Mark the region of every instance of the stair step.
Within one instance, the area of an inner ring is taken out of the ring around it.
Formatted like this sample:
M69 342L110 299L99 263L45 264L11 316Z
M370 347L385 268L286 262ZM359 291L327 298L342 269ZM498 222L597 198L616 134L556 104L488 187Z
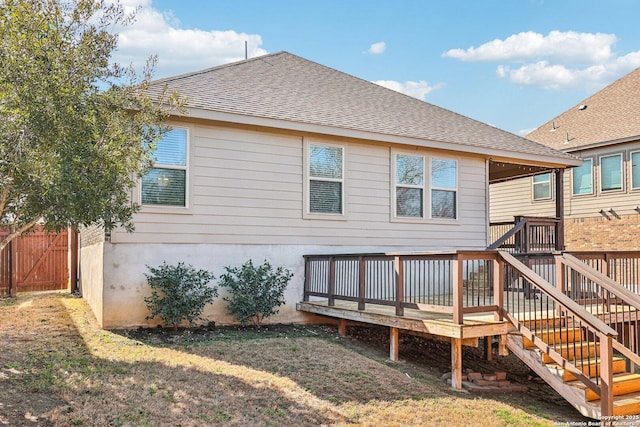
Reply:
M636 393L631 393L620 396L614 396L614 416L636 415L640 414L640 392L634 392ZM637 422L637 420L632 420L632 422Z
M579 369L581 369L584 374L590 377L595 377L599 372L599 360L590 359L590 360L576 361L575 366ZM612 359L612 373L615 374L626 372L626 360L623 358L614 356ZM559 365L551 362L547 367L557 371L563 370L563 380L566 382L570 382L578 379L570 372Z
M626 395L631 393L640 392L640 374L623 373L621 374L617 374L613 376L613 396L617 396ZM585 399L588 401L600 400L600 396L588 388L581 381L575 381L566 384L568 384L585 390Z
M583 338L583 330L580 328L566 328L559 328L541 331L536 333L536 336L548 344L553 346L557 344L578 341ZM526 348L530 348L535 347L532 341L525 337L523 337L523 346Z
M595 358L596 355L599 355L600 347L597 343L591 342L576 342L554 346L555 351L562 355L563 358L568 360L581 359L588 359ZM544 364L555 362L547 353L542 353Z

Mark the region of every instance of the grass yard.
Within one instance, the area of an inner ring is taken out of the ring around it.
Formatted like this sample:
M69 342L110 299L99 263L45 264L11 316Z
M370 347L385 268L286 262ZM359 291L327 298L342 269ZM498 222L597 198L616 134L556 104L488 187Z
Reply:
M518 396L481 396L451 391L439 376L413 361L399 364L390 363L384 350L349 338L339 338L334 328L314 326L276 327L261 331L227 328L187 330L177 334L166 330L151 333L138 331L101 331L84 300L69 295L47 294L0 300L0 425L58 426L202 426L206 425L267 426L359 425L366 426L453 426L476 425L505 426L553 426L555 421L582 420L579 415L560 411L549 414L525 393Z

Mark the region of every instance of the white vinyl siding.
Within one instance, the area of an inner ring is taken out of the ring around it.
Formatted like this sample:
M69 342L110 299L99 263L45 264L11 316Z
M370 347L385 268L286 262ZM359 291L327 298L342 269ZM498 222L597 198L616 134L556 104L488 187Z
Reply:
M593 159L583 159L583 163L581 166L573 168L571 172L572 174L572 194L575 196L593 194Z
M630 158L631 156L631 189L640 189L640 151L636 151L631 153Z
M600 188L602 192L620 190L623 190L622 179L622 154L613 154L615 155L603 156L600 159Z
M166 243L166 251L175 250L174 244L187 243L242 245L268 245L277 250L282 245L331 246L334 251L350 252L405 250L481 249L486 247L487 223L486 184L486 162L482 156L458 155L457 221L430 220L425 217L416 222L391 220L394 205L393 152L399 152L400 146L357 140L346 141L291 132L271 132L194 123L189 129L190 142L189 167L189 211L175 212L165 209L151 211L146 208L135 215L136 233L113 231L112 243ZM323 146L343 147L343 184L344 202L342 215L308 214L307 146L312 143ZM445 157L426 149L410 152L428 159Z
M153 156L153 165L141 179L141 204L146 205L154 205L178 207L185 207L187 202L187 159L188 133L186 129L174 128L164 135L162 140L158 141Z
M533 200L537 201L540 200L548 200L552 198L551 183L551 175L552 174L548 173L537 175L532 177L533 195Z

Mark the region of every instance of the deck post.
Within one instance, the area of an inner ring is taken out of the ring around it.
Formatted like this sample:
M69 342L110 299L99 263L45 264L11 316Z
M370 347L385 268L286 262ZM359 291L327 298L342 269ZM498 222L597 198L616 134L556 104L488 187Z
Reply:
M395 275L396 295L395 294L396 302L396 316L404 316L404 309L403 305L404 299L404 281L403 264L402 260L400 256L394 256Z
M463 324L463 280L462 261L459 254L456 254L453 259L452 265L453 271L453 319L453 323L458 325Z
M451 343L451 352L452 374L452 388L456 390L462 390L462 339L458 338L452 338Z
M494 316L495 320L501 321L505 318L503 317L504 307L504 264L498 258L496 253L496 257L492 260L493 270L493 291L494 303L498 308L498 312L496 312Z
M556 207L556 217L558 221L556 224L556 249L561 251L565 249L564 226L564 218L565 220L564 211L564 169L557 169L555 172L555 185Z
M613 381L612 360L613 356L612 337L608 335L600 335L599 338L601 364L600 375L600 384L601 416L609 416L613 415Z
M493 336L485 336L484 338L483 336L485 355L485 360L490 361L492 360L492 342Z
M339 318L338 328L338 332L341 337L345 337L346 335L346 329L347 323L346 319L341 318L340 320Z
M310 281L310 262L309 257L305 257L305 262L304 260L305 268L304 286L303 297L303 301L307 302L310 298L309 299Z
M329 273L328 296L328 306L335 306L335 300L334 296L335 292L335 259L332 255L329 260Z
M359 278L358 301L358 310L365 310L365 300L364 302L366 291L366 261L363 256L359 256Z
M395 362L399 362L399 329L394 327L390 327L390 360Z

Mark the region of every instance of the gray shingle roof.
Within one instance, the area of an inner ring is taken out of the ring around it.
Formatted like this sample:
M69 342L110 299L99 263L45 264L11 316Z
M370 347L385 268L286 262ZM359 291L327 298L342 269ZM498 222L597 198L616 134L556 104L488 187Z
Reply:
M562 159L565 155L549 148L486 124L333 69L285 52L281 52L155 81L150 93L158 93L165 83L170 90L177 90L180 95L188 99L186 107L190 108L323 126L329 128L337 128L460 145L451 148L466 152L465 147L480 147L538 156L549 156Z
M633 139L640 137L640 68L638 68L538 128L526 137L559 150L570 151L581 147L621 140ZM582 105L586 106L585 110L578 108Z

